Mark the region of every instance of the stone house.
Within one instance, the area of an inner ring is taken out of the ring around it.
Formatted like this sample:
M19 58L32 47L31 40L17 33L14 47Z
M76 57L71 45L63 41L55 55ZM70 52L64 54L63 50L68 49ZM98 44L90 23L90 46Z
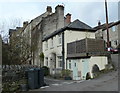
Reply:
M43 38L43 45L44 61L44 65L50 67L50 73L53 74L56 72L54 71L58 71L62 69L67 69L67 66L68 64L66 60L67 60L67 43L74 42L72 41L80 40L86 38L95 38L95 30L91 28L91 27L86 24L82 22L77 19L78 20L76 20L72 22L68 25L62 28L57 30L49 35Z
M0 92L2 92L2 39L0 34L0 79L1 77L0 82Z
M109 23L109 38L111 47L116 48L117 48L118 44L119 45L118 41L118 37L119 29L120 21L116 21L118 22L113 22ZM107 43L107 36L106 25L104 24L101 25L99 22L98 26L97 26L93 28L97 30L96 33L95 31L96 39L104 39Z
M0 65L2 65L2 39L0 34ZM1 75L1 74L0 73L0 75Z
M43 38L49 35L55 31L59 29L64 27L64 26L69 24L71 21L71 14L68 13L65 18L64 15L64 7L61 5L59 5L55 7L55 11L56 12L52 13L52 8L49 6L47 7L45 15L42 14L42 16L36 17L40 19L41 18L41 20L39 20L39 22L36 26L31 29L31 34L30 32L31 36L30 34L31 38L31 45L33 50L32 55L32 64L36 65L40 65L42 66L44 65L39 63L44 63L39 61L41 61L40 59L40 55L43 51L41 50L43 50L42 41ZM33 19L33 21L35 20L37 19ZM30 22L29 24L31 24Z
M72 75L71 75L73 79L73 80L88 79L88 77L94 78L92 77L96 76L94 74L99 72L100 70L104 70L107 64L108 64L107 53L105 50L105 45L104 47L105 43L104 40L98 39L85 38L83 39L68 43L67 46L67 60L68 66L67 64L67 69L70 69L72 71Z
M14 39L12 38L17 37L18 32L19 33L21 37L26 38L25 39L25 42L31 46L31 53L30 57L31 55L31 60L29 60L28 64L40 65L40 60L39 56L42 52L42 38L45 37L50 34L59 29L64 27L66 25L70 23L71 19L71 14L67 14L65 18L64 15L64 6L60 5L59 5L55 7L55 11L53 14L51 6L47 6L46 11L46 12L37 17L33 19L28 23L29 22L24 22L23 25L23 27L21 27L21 31L18 31L18 29L10 29L9 33L10 35L10 44L12 44ZM22 38L21 39L21 41L23 41Z

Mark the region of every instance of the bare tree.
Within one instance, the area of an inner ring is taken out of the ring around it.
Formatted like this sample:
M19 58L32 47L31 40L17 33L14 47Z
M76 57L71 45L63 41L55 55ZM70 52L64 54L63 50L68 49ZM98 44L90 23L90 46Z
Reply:
M12 28L10 29L15 29L16 27L20 27L22 22L22 18L9 18L7 19L2 19L0 22L0 33L4 42L7 42L9 38L9 29Z
M14 41L13 40L11 45L10 43L9 52L9 58L11 59L11 63L14 64L28 64L31 60L31 47L27 41L26 41L25 37L24 37L20 35L20 36L13 37L15 38L13 39Z

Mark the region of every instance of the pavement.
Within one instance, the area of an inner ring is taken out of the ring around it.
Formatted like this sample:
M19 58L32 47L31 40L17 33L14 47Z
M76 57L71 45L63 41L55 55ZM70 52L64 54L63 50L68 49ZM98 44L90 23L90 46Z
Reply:
M99 77L95 79L87 80L78 81L68 80L70 81L64 80L60 80L45 78L45 80L48 84L49 82L49 86L42 87L39 89L31 90L35 92L36 90L37 92L38 93L41 91L118 91L118 69L117 71L113 71L105 74L103 74Z

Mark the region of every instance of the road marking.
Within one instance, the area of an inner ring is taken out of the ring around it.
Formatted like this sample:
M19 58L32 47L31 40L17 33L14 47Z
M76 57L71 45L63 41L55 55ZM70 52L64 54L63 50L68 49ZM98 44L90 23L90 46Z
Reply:
M42 89L49 87L50 86L45 86L43 87L39 87Z
M61 84L52 84L50 85L56 86L63 85Z
M65 84L71 84L75 82L69 82Z

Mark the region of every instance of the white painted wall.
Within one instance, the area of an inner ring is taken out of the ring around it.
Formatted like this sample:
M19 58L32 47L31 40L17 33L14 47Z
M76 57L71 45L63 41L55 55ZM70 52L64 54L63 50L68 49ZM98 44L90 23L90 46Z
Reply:
M109 64L108 63L108 60L106 56L92 56L90 59L90 65L89 63L90 67L90 72L92 76L92 68L95 64L98 65L99 69L101 70L105 69L105 65Z
M72 41L80 40L86 38L95 38L95 33L93 32L79 31L68 30L64 31L64 41L65 55L65 70L67 67L66 68L67 64L66 66L66 59L67 61L66 57L67 59L67 43L74 42ZM59 40L58 35L57 35L53 37L53 46L51 49L51 38L47 40L48 44L48 49L46 49L46 41L43 42L43 52L45 57L44 58L44 64L46 67L46 57L48 57L48 63L49 61L48 67L50 67L50 61L51 53L55 53L56 55L56 68L60 68L58 66L58 60L57 56L62 56L62 45L63 44L59 45L58 40L58 38Z
M87 72L90 72L92 78L93 78L92 71L93 66L96 64L99 68L101 70L105 69L105 65L108 64L108 60L106 56L93 56L89 58L87 58L88 60L89 67L89 71ZM71 60L71 62L76 61L77 62L78 72L78 73L81 72L81 78L82 80L84 75L82 74L83 70L83 66L82 61L83 60L85 59L70 59L68 60L67 61L68 64L69 60ZM72 65L70 70L73 71L74 66ZM86 76L85 75L85 77L86 77Z
M53 37L53 47L51 47L51 38L47 40L48 44L48 48L46 50L46 41L43 42L43 51L45 58L44 56L44 64L46 67L46 61L45 57L49 57L48 58L48 63L49 61L50 62L51 53L55 53L57 57L58 56L62 56L62 44L59 44L58 41L58 35L57 35ZM56 56L56 67L59 68L58 65L58 59ZM48 65L48 67L50 67L50 63Z
M77 31L73 30L75 31L71 30L66 30L64 33L64 43L65 47L64 45L65 51L65 68L66 66L67 51L67 43L74 42L72 41L80 40L86 38L95 38L95 33L93 32L79 31Z

